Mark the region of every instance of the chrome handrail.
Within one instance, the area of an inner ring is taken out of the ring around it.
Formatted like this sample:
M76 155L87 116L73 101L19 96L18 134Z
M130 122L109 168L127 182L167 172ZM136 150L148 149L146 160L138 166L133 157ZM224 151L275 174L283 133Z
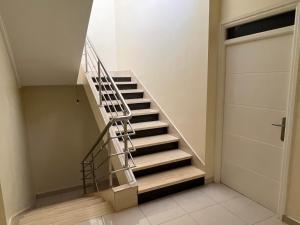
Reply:
M95 54L99 63L103 70L105 74L108 78L112 85L114 90L116 91L116 93L120 99L120 100L125 107L125 112L128 114L124 116L119 116L115 118L119 119L123 119L121 118L127 119L131 119L132 115L131 111L124 99L117 86L114 81L110 75L107 71L102 62L100 59L100 58L95 50L94 46L93 45L89 39L88 37L87 40L87 41L91 47Z
M99 99L99 107L104 107L103 101L105 102L106 110L110 115L110 119L100 134L95 143L87 154L86 154L81 163L82 164L83 184L84 192L87 193L87 180L93 180L93 184L98 191L98 187L96 171L104 164L104 160L96 167L96 159L99 154L104 151L104 150L111 139L117 138L124 143L124 147L122 148L122 152L118 153L112 154L110 149L108 149L108 156L105 160L108 160L109 168L108 176L109 178L109 185L112 186L112 175L120 171L129 170L135 166L131 152L135 150L129 135L136 134L130 123L130 119L133 117L130 109L122 95L114 80L107 71L90 40L87 38L84 49L85 67L87 73L91 72L98 85ZM111 163L111 157L124 155L124 165L122 169L113 170ZM110 136L109 131L112 126L116 127L115 136ZM105 134L109 134L109 138L104 142ZM118 112L117 107L121 110L122 116ZM128 132L128 126L132 127L130 132ZM130 166L128 160L132 160L132 164ZM91 170L85 170L88 165ZM119 126L123 127L122 132L119 127ZM105 82L101 81L103 77ZM113 95L114 99L110 96ZM104 97L106 93L107 97ZM108 85L108 88L105 86Z

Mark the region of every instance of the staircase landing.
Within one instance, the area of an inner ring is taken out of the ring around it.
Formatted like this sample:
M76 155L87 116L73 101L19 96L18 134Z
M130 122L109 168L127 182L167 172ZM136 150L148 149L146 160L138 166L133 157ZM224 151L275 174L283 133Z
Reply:
M78 224L82 222L108 214L113 213L113 208L101 197L97 195L92 195L87 197L83 197L65 202L59 203L44 207L31 210L23 214L19 219L19 225L67 225L71 225Z

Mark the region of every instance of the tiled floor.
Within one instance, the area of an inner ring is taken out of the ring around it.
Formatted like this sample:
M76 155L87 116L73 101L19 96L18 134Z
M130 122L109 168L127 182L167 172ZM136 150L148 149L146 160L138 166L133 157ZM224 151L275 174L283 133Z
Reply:
M254 202L234 191L223 185L212 184L193 189L143 204L138 207L133 208L95 219L77 225L159 225L157 224L166 225L253 225L283 225L271 211Z

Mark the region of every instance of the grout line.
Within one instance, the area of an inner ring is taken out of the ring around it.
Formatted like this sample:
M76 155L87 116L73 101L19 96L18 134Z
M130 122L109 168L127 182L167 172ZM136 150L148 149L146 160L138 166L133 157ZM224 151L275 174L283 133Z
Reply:
M219 205L232 215L240 220L246 224L252 225L250 224L242 218L237 214L231 211L222 204Z
M251 225L256 225L257 224L268 220L269 219L273 218L275 216L273 215L265 219L260 220L257 222Z
M143 211L138 204L138 207L137 207L141 214L142 214L149 224L153 224L151 222Z

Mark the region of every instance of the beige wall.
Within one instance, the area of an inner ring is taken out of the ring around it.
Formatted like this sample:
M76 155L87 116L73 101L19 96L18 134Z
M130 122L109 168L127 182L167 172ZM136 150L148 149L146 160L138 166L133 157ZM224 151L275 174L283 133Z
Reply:
M33 171L33 181L36 194L43 193L75 186L81 184L80 163L84 156L92 145L98 134L98 129L87 99L82 86L42 86L40 87L26 87L22 88L22 95L27 128L32 167ZM75 103L77 98L80 100L79 104Z
M116 13L117 60L119 69L132 69L144 85L150 92L184 136L187 140L197 152L203 160L205 156L206 103L207 91L207 70L208 64L209 0L176 0L152 1L148 0L144 1L136 0L115 0Z
M30 167L28 161L27 143L26 139L24 121L22 112L22 108L19 90L16 80L3 39L3 31L0 24L0 107L1 111L0 122L0 178L2 189L2 195L4 204L6 219L8 224L11 217L23 210L31 206L33 202L33 195L31 181Z
M48 0L44 1L30 0L23 1L15 0L0 0L0 12L4 21L10 41L19 75L22 85L74 85L76 84L83 47L92 4L92 0Z
M294 141L292 152L290 172L287 204L286 215L299 221L300 221L300 181L299 177L300 167L300 114L300 97L299 84L298 86L297 103L297 107L295 116L296 120L295 122ZM222 0L222 10L221 16L223 21L229 21L233 18L239 17L252 12L268 7L274 6L282 3L286 3L291 1L279 0Z
M6 225L6 221L5 212L3 198L2 193L1 182L0 185L0 224L2 225Z
M206 155L205 160L207 165L206 168L207 177L214 177L214 165L215 157L214 159L216 132L216 115L217 93L217 80L218 66L218 55L220 18L221 0L210 0L209 17L209 41L208 64L208 70L207 93L207 115L206 138Z
M222 4L221 17L222 21L228 21L235 18L242 16L249 13L269 7L279 4L284 3L290 2L292 0L222 0Z

